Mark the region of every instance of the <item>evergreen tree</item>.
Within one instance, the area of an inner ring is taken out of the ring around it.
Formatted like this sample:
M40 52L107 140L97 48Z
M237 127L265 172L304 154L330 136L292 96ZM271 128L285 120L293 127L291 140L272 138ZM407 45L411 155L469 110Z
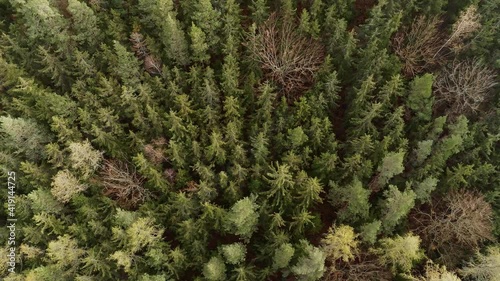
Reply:
M301 244L304 250L304 255L300 256L296 264L291 268L291 272L297 276L298 280L319 280L323 275L325 270L324 265L325 260L326 256L324 252L319 248L313 246L302 239Z
M380 240L380 247L374 250L379 256L380 262L385 265L390 265L393 271L399 268L404 272L409 272L412 268L414 261L418 261L423 258L423 254L419 247L420 247L420 238L411 234L408 234L402 237L397 235L395 238L385 238Z

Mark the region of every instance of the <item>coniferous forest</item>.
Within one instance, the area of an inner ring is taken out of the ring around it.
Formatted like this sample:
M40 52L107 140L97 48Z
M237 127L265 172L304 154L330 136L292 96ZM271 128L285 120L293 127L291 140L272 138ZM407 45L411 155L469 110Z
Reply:
M1 184L0 279L7 281L99 281L118 280L145 281L190 280L225 281L277 280L420 281L500 281L500 0L31 0L0 0L0 180Z

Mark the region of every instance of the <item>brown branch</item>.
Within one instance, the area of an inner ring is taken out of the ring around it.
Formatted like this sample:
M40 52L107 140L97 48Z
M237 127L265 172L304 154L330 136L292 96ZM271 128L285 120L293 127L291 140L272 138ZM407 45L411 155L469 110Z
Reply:
M129 209L137 207L140 204L149 196L149 192L143 187L144 179L136 173L135 169L131 169L127 163L115 160L105 160L101 174L101 179L104 186L104 195L116 200L121 207Z

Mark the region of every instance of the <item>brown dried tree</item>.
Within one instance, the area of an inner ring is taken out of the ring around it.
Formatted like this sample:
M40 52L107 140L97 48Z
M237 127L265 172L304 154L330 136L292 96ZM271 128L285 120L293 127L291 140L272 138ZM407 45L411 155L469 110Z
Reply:
M251 38L249 46L253 55L260 64L266 76L277 84L282 92L291 100L296 98L312 84L316 72L320 67L324 60L324 49L320 42L299 31L295 22L290 17L280 17L274 13L258 28L256 35Z
M478 248L482 242L494 239L492 235L492 208L484 199L482 195L469 191L454 191L447 194L443 197L434 199L431 203L423 205L418 209L414 210L410 215L413 231L419 235L427 246L430 253L436 251L440 254L441 261L448 265L452 266L461 259L463 255Z
M161 61L149 52L143 35L137 32L132 32L129 40L131 41L133 50L135 51L136 55L139 59L143 60L143 64L144 68L148 73L153 74L161 74Z
M115 160L105 160L101 174L101 179L104 186L104 195L116 200L121 207L128 209L132 209L136 207L141 203L149 196L149 192L144 188L143 184L145 180L139 175L136 173L135 169L131 169L127 163Z
M453 115L468 114L478 111L481 105L491 97L491 89L497 84L495 72L483 66L477 61L466 60L468 61L455 61L447 67L444 68L437 77L434 83L437 107L445 106L448 113Z
M330 281L386 281L393 280L393 275L390 270L383 265L379 263L379 260L377 256L362 252L361 251L354 261L348 262L338 262L330 267L326 272L323 280Z
M158 165L168 160L166 156L165 155L164 151L168 142L165 138L161 137L160 138L154 139L151 144L148 144L144 146L144 153L147 159L151 161L153 164Z
M408 27L396 33L393 39L393 44L394 52L397 54L404 64L403 71L406 76L411 77L423 72L427 69L440 65L444 61L444 57L440 52L443 44L444 38L439 31L439 27L442 21L437 17L428 18L424 16L420 16Z

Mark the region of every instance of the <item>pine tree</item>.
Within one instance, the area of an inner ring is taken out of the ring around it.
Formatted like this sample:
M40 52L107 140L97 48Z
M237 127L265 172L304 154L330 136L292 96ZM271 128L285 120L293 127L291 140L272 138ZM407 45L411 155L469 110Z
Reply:
M94 12L86 3L75 0L68 0L68 4L67 9L71 15L72 27L74 34L73 39L81 44L88 44L92 46L99 40L100 32L98 26L98 21L97 17Z
M63 203L66 203L70 201L72 197L88 188L88 186L79 182L79 181L70 171L66 170L61 170L53 177L52 186L51 192L57 200Z
M474 261L468 263L460 272L464 276L473 278L478 281L495 280L500 276L500 248L497 246L489 246L485 254L477 253L475 257Z
M330 190L329 197L334 206L344 206L339 211L338 216L341 221L355 222L361 220L368 218L370 207L369 198L371 191L363 187L362 182L358 179L354 179L351 184L341 187L331 182L332 189Z
M48 134L41 129L35 122L21 118L15 118L2 116L0 119L0 125L1 123L0 132L4 135L2 136L3 144L3 148L11 151L16 155L22 154L28 160L34 161L39 160L43 157L43 145L49 142L50 138Z
M103 153L93 149L89 141L87 141L80 143L70 143L69 147L70 155L71 167L76 170L80 172L85 178L89 176L93 173L99 168Z
M116 61L114 67L113 66L114 73L125 85L133 88L138 86L139 82L140 74L140 63L134 55L130 52L121 44L117 41L113 42L116 55Z
M65 236L60 236L55 240L49 242L47 249L47 256L59 267L66 268L68 267L74 269L81 263L81 257L85 255L85 251L79 248L76 241L68 235L63 235Z
M291 197L290 190L294 185L293 178L289 171L290 167L285 164L281 165L276 163L275 167L271 166L271 172L267 173L266 181L267 180L272 188L269 192L268 198L272 198L272 203L280 209L282 209L291 202Z
M326 254L319 248L315 247L311 245L302 239L301 244L304 250L304 255L300 256L296 264L291 268L291 272L295 274L299 280L308 281L319 280L323 275L325 271L324 261L325 263Z
M234 234L239 235L243 238L247 240L251 237L253 233L256 229L259 216L259 213L257 212L258 206L255 202L255 198L246 197L236 202L231 208L224 219L225 227L228 231Z
M218 34L220 29L221 23L219 19L220 15L218 11L214 9L214 8L210 0L200 0L195 2L193 8L194 10L192 16L193 24L199 27L200 31L206 35L206 43L208 49L212 50L220 43L220 38Z
M404 171L403 163L405 152L403 151L398 152L393 152L387 153L387 155L383 158L382 162L379 166L378 170L379 174L377 176L374 180L372 188L378 189L384 187L388 183L390 179Z
M416 195L413 190L406 190L402 192L394 185L389 185L389 189L384 192L386 198L382 205L382 215L383 213L382 222L382 227L386 233L390 233L393 229L409 212L413 208Z
M404 272L408 272L412 269L414 261L418 261L423 258L423 254L419 247L420 247L420 238L411 234L407 234L404 236L397 236L394 238L385 238L380 240L380 248L375 249L375 253L379 255L380 262L385 265L390 265L392 270L395 271L399 268Z
M242 263L245 260L246 250L245 246L241 243L232 243L234 244L222 245L221 250L222 254L228 263L233 265Z
M333 261L340 260L347 262L353 260L358 251L358 247L357 234L354 233L354 230L351 226L341 225L337 227L330 227L324 237L321 241L323 251L326 253L327 258Z
M202 29L198 27L193 23L191 27L189 35L190 35L191 41L191 48L193 55L193 60L196 62L204 62L210 59L210 55L207 53L209 46L207 42L206 36Z
M273 269L277 269L286 268L289 264L291 260L294 255L295 251L294 247L289 243L285 243L280 246L274 250L273 263Z
M417 120L428 121L432 118L432 111L434 99L432 96L432 87L434 76L428 73L421 76L417 77L411 82L410 87L410 93L407 101L407 105L416 115Z
M225 274L226 268L224 263L221 258L216 257L212 257L204 266L203 270L203 274L207 280L215 281L219 281L226 280L226 272Z

